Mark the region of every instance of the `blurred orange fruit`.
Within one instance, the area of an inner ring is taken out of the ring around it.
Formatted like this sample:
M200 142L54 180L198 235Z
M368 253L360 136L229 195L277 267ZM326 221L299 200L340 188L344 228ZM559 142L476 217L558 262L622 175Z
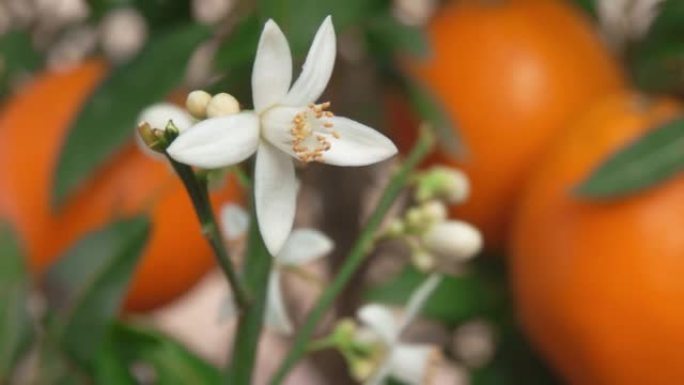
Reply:
M21 236L27 249L31 270L38 275L57 257L87 233L119 217L142 213L149 214L153 223L150 238L134 277L125 304L127 310L147 310L169 302L193 286L214 264L211 251L203 237L190 202L180 181L165 162L152 159L142 153L132 141L114 157L57 212L50 207L50 197L57 159L71 123L88 96L108 71L104 62L92 60L64 73L42 73L8 102L0 113L0 183L5 214ZM212 199L215 205L228 200L238 200L240 195L237 186L232 182Z
M523 194L512 232L512 279L517 306L524 327L535 343L572 385L660 385L680 383L684 377L684 357L679 352L684 344L684 219L684 178L679 176L637 195L604 202L587 201L574 196L572 190L613 152L645 133L652 127L682 113L679 105L668 99L651 100L633 93L626 92L603 99L583 114L549 151Z
M429 59L413 65L413 71L439 98L455 123L466 150L463 159L456 162L445 157L447 162L462 168L469 175L472 185L472 196L466 204L452 208L452 214L472 222L483 230L488 248L495 249L502 247L516 196L540 153L558 131L567 125L568 120L594 99L623 87L622 73L585 18L572 6L562 1L550 0L505 0L499 1L465 0L448 4L439 11L428 29L433 52Z

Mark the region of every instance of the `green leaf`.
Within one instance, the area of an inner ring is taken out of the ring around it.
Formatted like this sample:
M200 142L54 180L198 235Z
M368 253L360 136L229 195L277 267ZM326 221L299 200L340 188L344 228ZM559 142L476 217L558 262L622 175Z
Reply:
M430 124L434 130L438 140L437 141L438 145L449 154L456 158L462 155L465 150L457 133L457 128L452 120L448 115L440 101L423 85L416 80L405 77L402 82L405 90L413 107L423 120Z
M0 383L5 379L9 378L17 362L29 346L33 337L32 321L27 308L29 289L29 280L24 263L24 258L17 241L16 236L7 224L0 222Z
M90 97L71 128L61 152L55 176L52 200L54 205L59 205L113 155L133 135L138 115L144 107L164 99L172 90L181 84L189 57L196 47L209 36L209 31L206 27L195 25L186 25L169 32L152 38L140 54L129 62L115 69Z
M495 288L491 287L479 277L473 274L469 274L462 277L445 277L423 308L423 314L427 317L439 320L449 325L455 325L466 320L491 312L499 302L499 294ZM366 294L366 300L397 305L404 305L412 293L424 280L426 275L411 267L407 267L401 274L387 282L371 289Z
M371 46L371 50L377 56L379 51L386 55L391 56L395 54L407 53L419 57L426 57L430 52L430 44L426 35L422 28L401 23L389 13L384 13L369 22L368 27L369 43Z
M8 92L18 76L26 75L42 66L42 59L39 53L33 47L30 36L26 31L11 31L0 35L0 96Z
M195 384L204 385L219 384L221 379L219 370L189 351L182 345L161 333L144 327L116 322L111 328L110 340L113 348L120 360L129 364L136 363L143 363L152 367L156 375L156 384L175 385Z
M259 38L262 28L261 24L256 16L250 15L235 26L231 33L221 44L218 49L214 58L214 65L217 70L224 72L240 66L247 65L251 66L253 59L255 56Z
M120 220L89 234L63 256L47 273L44 284L49 307L52 313L50 333L62 348L77 362L85 367L93 367L97 354L102 347L111 320L116 317L133 272L148 238L150 226L149 220L143 216Z
M648 132L633 142L622 148L607 159L575 190L581 196L593 198L606 198L617 197L641 191L670 178L684 169L684 118L679 118Z
M595 17L597 14L597 5L595 0L574 0L575 4L590 15Z
M684 89L684 2L677 0L668 0L661 5L661 9L646 36L629 46L627 53L628 66L638 88L649 91L683 93Z
M262 23L271 18L275 20L282 29L287 37L295 56L299 57L306 53L317 29L326 16L332 15L336 31L339 33L349 26L361 24L374 14L381 5L382 1L372 0L258 0L258 9Z

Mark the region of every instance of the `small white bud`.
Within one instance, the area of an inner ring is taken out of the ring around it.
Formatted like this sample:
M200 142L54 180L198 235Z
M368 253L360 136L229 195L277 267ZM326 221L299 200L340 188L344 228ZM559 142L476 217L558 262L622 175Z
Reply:
M482 249L483 240L481 234L477 228L465 222L453 220L439 223L431 227L422 237L423 243L428 250L440 256L458 261L464 261L473 257Z
M239 103L236 98L229 94L225 93L221 93L212 97L208 104L206 108L206 116L210 118L218 117L223 116L234 114L240 112L240 107Z
M433 223L441 222L447 219L448 213L447 208L443 202L435 200L432 200L422 204L420 208L424 219L429 221Z
M427 251L420 249L418 249L413 251L411 255L411 261L414 266L419 270L425 272L431 271L435 269L436 265L435 257Z
M202 119L206 118L207 114L207 109L212 97L208 92L201 90L196 90L189 93L186 100L186 108L190 114L194 117L198 119Z
M420 175L418 184L416 190L416 199L419 201L424 201L432 199L442 199L449 203L454 204L463 202L468 198L470 190L470 186L468 178L466 174L460 170L453 168L438 166L424 172Z
M480 320L477 320L466 323L455 330L453 337L453 349L456 354L468 367L477 368L485 365L493 358L496 348L494 331L492 327L488 322Z

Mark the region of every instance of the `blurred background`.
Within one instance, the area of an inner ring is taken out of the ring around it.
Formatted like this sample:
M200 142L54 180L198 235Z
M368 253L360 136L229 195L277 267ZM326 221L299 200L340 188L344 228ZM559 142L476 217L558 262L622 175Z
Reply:
M0 0L0 384L32 384L131 383L188 384L216 383L217 367L225 365L235 325L223 309L228 293L183 188L166 163L139 149L133 135L142 109L161 100L182 106L189 91L227 92L251 109L250 72L262 24L271 17L283 28L299 69L315 31L325 16L332 15L338 39L338 57L331 84L322 99L331 101L335 112L373 126L393 139L405 155L416 140L419 123L427 122L437 131L439 145L423 166L444 165L461 168L470 178L469 201L449 208L451 216L473 223L484 233L485 251L441 284L407 338L438 344L450 364L432 383L490 385L587 385L676 384L684 379L684 362L677 348L684 343L684 282L684 181L679 171L684 161L681 97L684 93L684 0ZM297 225L321 229L336 242L331 257L310 268L316 273L331 276L343 261L383 187L400 160L363 168L338 168L316 164L297 169L302 182ZM410 264L410 250L388 241L379 245L342 296L320 331L328 331L335 319L352 316L361 303L372 301L401 306L424 275ZM326 351L311 355L288 380L290 384L353 384L345 362L336 352ZM289 338L265 332L255 382L264 384L288 350ZM299 323L319 294L292 275L283 282L292 316ZM244 188L231 172L216 179L212 198L217 210L225 203L246 203ZM613 164L604 163L641 138L645 143ZM67 344L51 338L51 330L60 330ZM395 212L409 204L406 197Z

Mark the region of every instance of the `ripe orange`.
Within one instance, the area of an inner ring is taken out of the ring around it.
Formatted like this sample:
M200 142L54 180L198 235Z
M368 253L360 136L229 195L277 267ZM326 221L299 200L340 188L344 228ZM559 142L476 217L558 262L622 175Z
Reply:
M516 196L539 155L555 134L567 124L568 120L594 99L622 87L623 79L620 70L583 16L569 4L554 0L502 0L498 1L464 0L448 4L440 10L428 29L433 52L429 59L412 65L413 71L439 98L455 123L467 151L461 161L444 160L464 169L471 179L472 195L467 204L452 208L452 214L470 221L482 229L489 249L502 247Z
M572 385L661 385L681 383L684 378L684 357L679 350L684 344L684 219L684 177L679 176L637 195L605 202L586 201L572 195L571 190L615 150L646 132L649 128L683 112L675 102L665 99L650 100L636 94L626 92L603 99L583 114L549 151L522 197L519 212L514 222L512 240L512 279L518 311L524 327L534 342Z
M211 252L202 235L191 205L180 182L165 162L151 159L140 151L132 141L104 167L57 213L49 205L53 177L59 152L71 122L90 93L106 72L106 65L99 61L90 61L64 73L43 73L9 102L0 113L0 184L4 211L20 235L27 249L31 270L38 275L57 257L87 232L101 226L118 217L140 213L149 213L153 224L151 237L134 277L126 302L127 310L147 310L168 302L184 292L201 278L214 264ZM213 197L215 204L239 198L239 191L232 181L219 195Z

